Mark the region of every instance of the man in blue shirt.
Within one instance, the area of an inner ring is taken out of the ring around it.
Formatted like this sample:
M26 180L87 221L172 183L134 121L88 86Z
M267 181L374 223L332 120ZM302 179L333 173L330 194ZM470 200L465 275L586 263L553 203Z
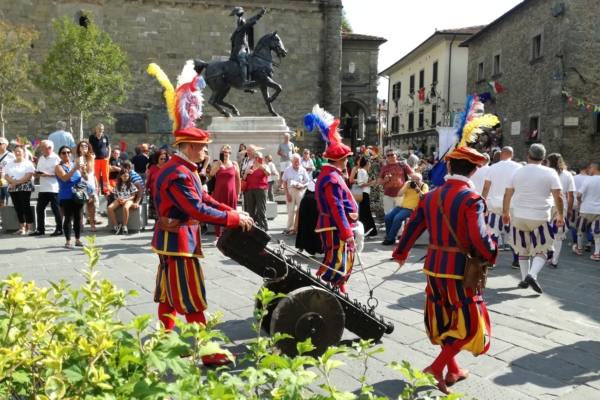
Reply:
M63 146L68 146L71 150L75 149L76 144L73 137L71 133L66 131L66 122L62 121L58 121L56 124L56 128L57 130L49 135L48 139L53 142L55 149L59 149Z

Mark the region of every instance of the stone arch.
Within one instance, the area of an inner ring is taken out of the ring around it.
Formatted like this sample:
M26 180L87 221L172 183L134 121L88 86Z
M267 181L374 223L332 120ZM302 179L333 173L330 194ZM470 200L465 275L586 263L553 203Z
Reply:
M345 141L349 142L353 150L357 147L364 143L366 136L366 128L365 123L368 116L366 104L358 99L351 99L342 102L340 116L340 131Z

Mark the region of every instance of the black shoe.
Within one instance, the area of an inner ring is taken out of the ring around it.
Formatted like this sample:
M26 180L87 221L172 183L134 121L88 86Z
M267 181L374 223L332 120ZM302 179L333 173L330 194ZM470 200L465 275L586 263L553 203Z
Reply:
M63 232L58 230L56 230L51 234L49 235L52 237L62 236L63 234Z
M492 264L488 266L488 270L494 270L496 266L495 264Z
M558 267L558 263L555 264L551 262L549 262L549 266L552 268L557 269Z
M513 269L520 269L520 266L518 261L513 261L512 266Z
M46 234L43 232L37 231L37 230L33 232L28 235L29 236L42 236Z
M386 239L380 244L387 246L396 244L395 243L395 241L392 241Z
M527 275L527 276L524 281L525 282L529 284L533 290L540 294L544 292L543 291L537 280L530 275Z
M253 89L244 89L244 92L253 94L254 93L257 91Z
M529 286L530 285L526 282L524 281L520 281L522 282L519 282L518 287L524 289L528 288Z

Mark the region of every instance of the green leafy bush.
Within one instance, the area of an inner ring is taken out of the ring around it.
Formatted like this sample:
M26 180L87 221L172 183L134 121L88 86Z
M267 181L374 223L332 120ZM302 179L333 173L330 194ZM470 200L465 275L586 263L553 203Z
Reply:
M241 362L244 367L241 371L224 368L209 370L202 367L201 356L218 352L232 355L220 346L229 340L215 328L220 316L210 319L206 327L196 324L178 324L179 333L165 331L158 325L151 327L151 315L139 315L127 325L117 317L128 296L136 295L117 289L109 280L99 280L95 268L101 253L89 237L89 245L84 248L90 262L84 274L87 282L77 290L65 282L52 283L50 288L37 287L34 282L24 282L20 276L12 275L0 282L0 398L7 399L310 399L380 399L365 379L369 360L384 349L362 340L349 347L330 347L320 358L306 355L314 346L308 341L298 344L298 356L291 358L278 352L276 343L286 336L263 337L259 328L269 303L280 296L264 288L256 295L264 307L255 311L256 322L254 326L257 336L246 345L248 350ZM389 366L403 375L408 381L399 399L431 398L433 378L404 363ZM351 394L333 385L332 372L344 366L343 358L358 360L364 367L360 391ZM447 399L459 398L454 394Z

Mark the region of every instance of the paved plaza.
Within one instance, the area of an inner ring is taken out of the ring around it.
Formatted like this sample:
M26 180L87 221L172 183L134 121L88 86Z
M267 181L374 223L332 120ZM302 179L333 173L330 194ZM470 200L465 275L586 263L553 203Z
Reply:
M495 399L600 399L600 264L589 260L589 252L583 257L574 257L566 244L558 270L545 268L540 275L540 282L546 292L540 296L531 290L516 289L520 271L510 268L510 252L503 252L498 266L491 274L485 294L491 314L493 341L489 354L477 358L465 353L459 354L460 362L472 372L471 378L454 386L454 390L466 394L466 398ZM397 398L404 382L400 376L384 366L391 361L409 360L415 367L424 368L439 350L428 342L424 331L423 311L425 279L418 262L426 249L422 246L414 251L409 261L397 274L390 276L398 265L391 261L366 271L371 287L386 278L386 282L374 292L380 303L377 311L394 322L396 331L383 339L384 352L369 366L368 377L378 393ZM212 243L215 237L210 235L203 238L206 256L203 261L210 312L223 311L225 321L221 328L234 342L234 352L243 349L243 342L253 336L251 328L254 295L261 285L260 278L219 253ZM151 231L125 236L112 236L104 225L96 242L103 248L98 270L122 289L136 289L140 295L130 300L122 317L128 319L141 313L155 314L156 307L152 300L157 258L149 249ZM66 279L74 285L82 284L85 258L81 249L67 250L63 248L64 238L26 238L8 234L0 234L0 277L17 272L42 284L47 280ZM390 258L392 247L380 246L381 236L367 242L362 259L367 266ZM354 376L361 370L360 366L349 361L342 371L336 374L336 385L352 391L360 386ZM368 296L368 286L361 272L351 278L349 289L350 295L364 301ZM280 205L278 218L269 222L274 241L283 240L292 245L292 238L280 235L285 223L284 206ZM345 338L351 339L353 335L347 332Z

